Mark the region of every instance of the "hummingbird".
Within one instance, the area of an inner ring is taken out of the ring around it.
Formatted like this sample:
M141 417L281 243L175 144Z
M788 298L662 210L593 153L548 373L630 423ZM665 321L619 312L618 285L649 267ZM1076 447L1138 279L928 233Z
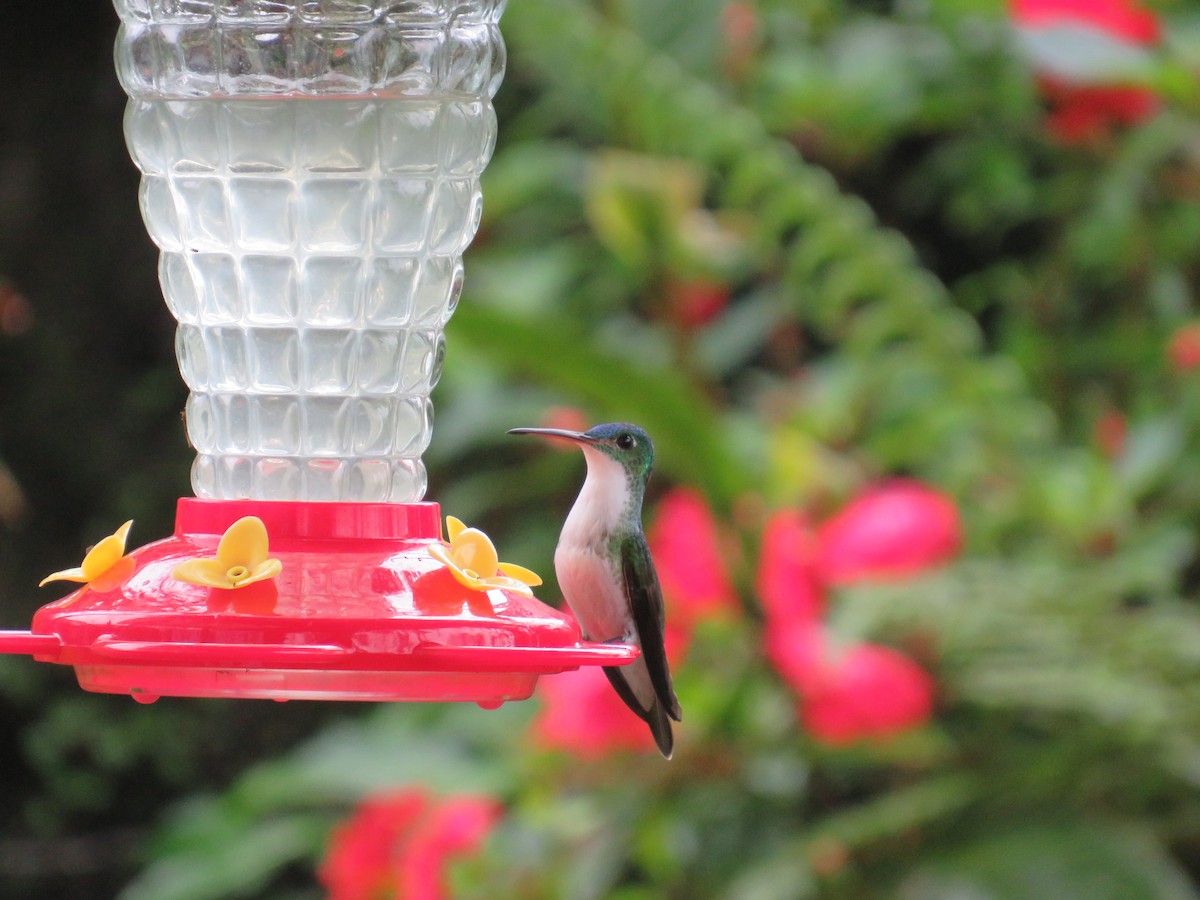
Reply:
M634 643L642 650L639 658L625 667L604 667L605 675L623 702L649 725L659 751L669 760L673 750L672 720L681 721L681 710L672 685L664 644L665 613L662 593L642 525L642 504L654 457L653 444L644 429L628 423L599 424L584 432L547 428L514 428L508 434L537 434L576 441L586 458L587 474L581 490L566 519L554 554L554 565L561 590L586 640L604 643Z

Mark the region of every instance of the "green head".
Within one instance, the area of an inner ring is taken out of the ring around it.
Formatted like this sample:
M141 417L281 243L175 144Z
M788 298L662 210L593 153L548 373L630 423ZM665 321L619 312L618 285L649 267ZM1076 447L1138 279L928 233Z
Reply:
M620 464L634 484L643 485L651 472L654 456L653 444L648 434L639 426L628 423L608 423L595 426L584 432L545 428L517 428L509 430L508 434L536 434L568 439L599 452Z

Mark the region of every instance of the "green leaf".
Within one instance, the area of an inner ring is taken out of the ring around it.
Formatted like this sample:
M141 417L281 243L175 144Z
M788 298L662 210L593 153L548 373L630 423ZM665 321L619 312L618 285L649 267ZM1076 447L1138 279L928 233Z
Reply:
M471 345L462 351L485 357L508 376L527 376L575 395L594 415L638 423L650 432L656 446L656 467L676 480L704 485L719 502L728 503L750 483L750 473L731 455L720 417L712 403L675 368L623 355L601 346L596 336L583 330L578 322L548 315L529 317L477 304L465 304L449 327L452 340Z
M119 900L208 900L255 896L285 864L312 854L321 843L329 824L323 816L296 815L269 818L255 822L228 822L212 806L194 809L192 821L179 827L203 833L210 839L194 842L180 852L159 857L119 894Z
M989 836L964 847L937 864L922 867L904 880L897 893L897 900L1067 900L1194 900L1198 895L1182 870L1144 829L1082 822L1071 822L1052 826L1035 826Z

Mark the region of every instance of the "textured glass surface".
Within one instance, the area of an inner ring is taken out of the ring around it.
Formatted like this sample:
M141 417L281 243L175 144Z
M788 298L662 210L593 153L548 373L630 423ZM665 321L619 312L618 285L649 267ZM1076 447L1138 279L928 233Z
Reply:
M125 121L127 144L142 174L140 204L147 230L161 251L160 280L167 305L178 321L176 355L190 394L187 407L188 436L198 453L191 480L199 497L403 502L421 499L427 486L421 456L430 439L432 416L429 395L442 370L444 328L462 291L462 254L477 229L480 210L479 177L493 150L497 125L490 100L503 74L504 50L497 26L503 3L496 0L115 0L122 22L116 54L119 77L131 97Z

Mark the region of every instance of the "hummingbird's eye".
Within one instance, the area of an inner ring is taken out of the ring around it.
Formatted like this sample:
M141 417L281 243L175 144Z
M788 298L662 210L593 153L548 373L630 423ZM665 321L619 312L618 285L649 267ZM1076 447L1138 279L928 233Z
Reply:
M636 440L633 435L626 433L622 433L617 437L616 442L617 447L622 450L631 450L636 444Z

